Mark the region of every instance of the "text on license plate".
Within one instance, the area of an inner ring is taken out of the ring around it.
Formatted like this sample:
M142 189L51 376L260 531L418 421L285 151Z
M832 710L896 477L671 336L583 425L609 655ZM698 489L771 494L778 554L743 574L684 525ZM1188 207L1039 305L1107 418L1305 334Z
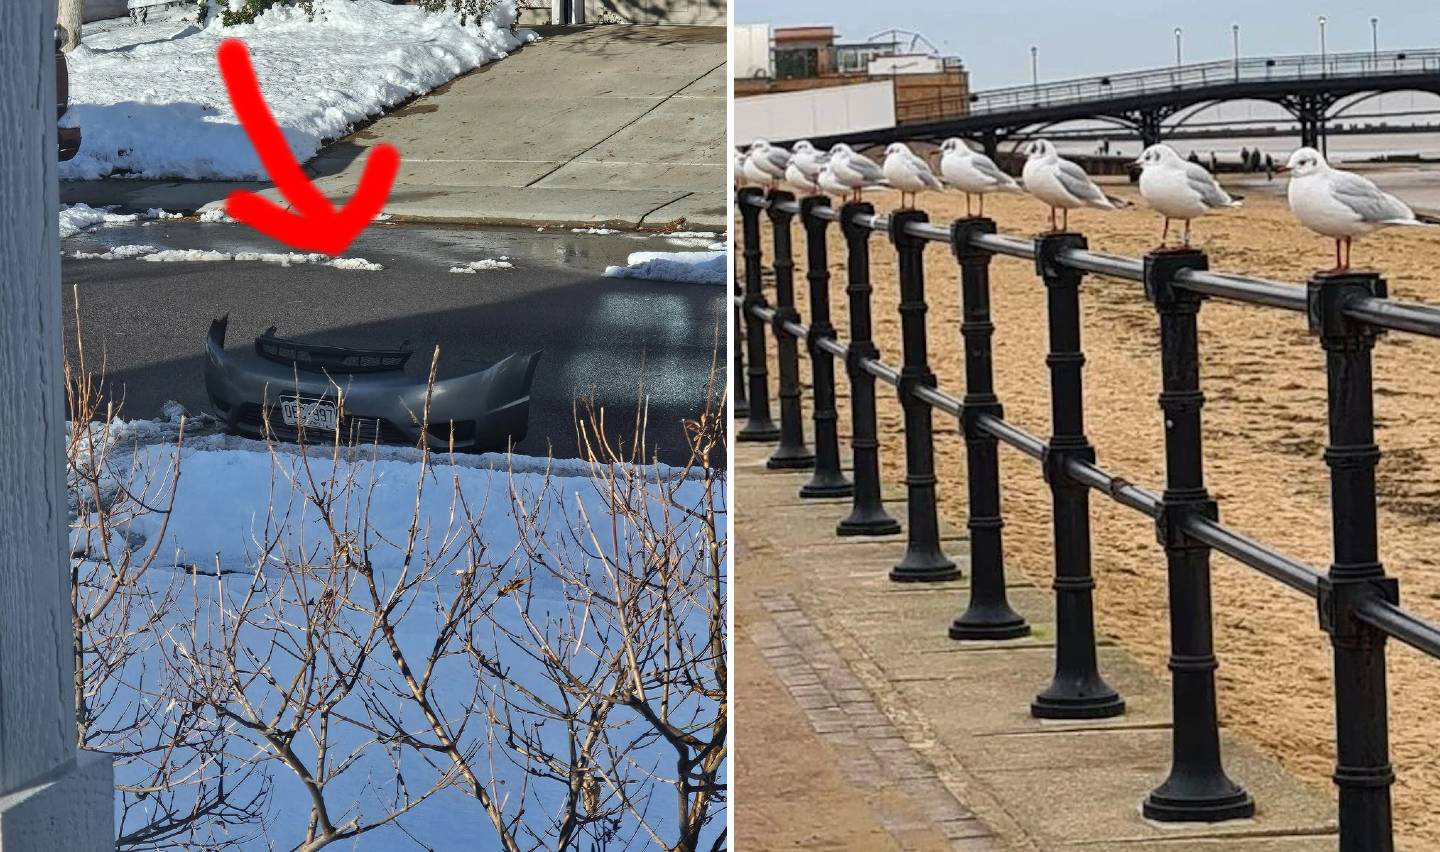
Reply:
M290 396L281 396L282 417L287 426L302 426L309 429L322 429L333 430L337 428L337 411L334 401Z

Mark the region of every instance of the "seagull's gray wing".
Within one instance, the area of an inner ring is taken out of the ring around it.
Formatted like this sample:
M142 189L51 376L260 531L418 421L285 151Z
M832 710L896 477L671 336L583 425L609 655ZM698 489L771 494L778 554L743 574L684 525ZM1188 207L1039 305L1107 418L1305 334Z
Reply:
M1106 196L1090 178L1081 167L1069 160L1059 159L1058 164L1057 176L1065 190L1074 196L1084 201L1104 206L1110 204Z
M1015 185L1014 179L998 167L991 158L983 154L976 153L971 158L971 162L979 173L995 181L1001 186Z
M1404 202L1392 195L1381 190L1371 181L1358 175L1337 170L1331 172L1330 176L1335 198L1360 216L1362 221L1369 223L1407 222L1414 221L1414 213Z
M848 166L859 174L867 181L884 182L884 173L880 166L865 156L858 154L851 154L847 161Z
M1200 196L1203 203L1209 207L1223 207L1232 205L1232 200L1210 173L1198 164L1186 161L1184 165L1184 171L1189 188Z
M777 168L782 170L786 168L791 158L791 154L787 149L777 146L772 146L764 152L765 158Z

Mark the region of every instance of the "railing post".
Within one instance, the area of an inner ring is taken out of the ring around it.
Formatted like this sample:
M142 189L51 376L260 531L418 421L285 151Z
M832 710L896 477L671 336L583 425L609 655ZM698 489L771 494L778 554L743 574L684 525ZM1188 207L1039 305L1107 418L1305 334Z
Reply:
M1175 275L1183 269L1207 270L1207 255L1197 250L1153 252L1144 258L1145 290L1159 317L1162 385L1159 401L1165 426L1166 484L1156 531L1167 557L1171 646L1169 665L1172 675L1172 765L1168 778L1145 798L1142 811L1147 818L1165 822L1211 822L1252 817L1256 808L1252 797L1224 774L1220 750L1211 608L1210 547L1183 533L1182 522L1194 513L1216 520L1217 508L1204 486L1201 418L1204 396L1200 389L1197 317L1202 301L1201 295L1174 286Z
M940 548L935 486L932 412L928 404L913 394L917 386L936 386L936 377L929 367L926 336L923 254L926 241L907 233L908 224L928 222L928 214L918 210L900 210L889 214L889 237L896 248L900 295L899 311L902 323L903 358L898 393L904 414L908 497L908 541L905 555L890 571L890 580L903 582L956 580L961 573L954 562L945 557Z
M847 243L847 287L850 339L845 367L850 381L850 403L852 422L852 453L854 476L854 488L851 513L837 524L837 535L885 535L898 533L901 525L883 509L879 467L876 416L875 377L861 366L862 360L878 358L879 352L872 339L871 294L869 263L869 242L873 230L856 222L856 217L874 215L874 206L861 201L844 204L840 212L841 231Z
M1032 701L1031 714L1038 718L1104 718L1124 713L1124 700L1099 676L1094 623L1088 488L1070 477L1065 468L1070 459L1094 461L1095 453L1084 433L1081 332L1079 289L1082 273L1061 263L1058 256L1066 250L1087 248L1086 239L1081 234L1060 232L1040 235L1036 240L1036 267L1046 286L1050 352L1046 358L1051 372L1052 435L1042 464L1045 477L1052 490L1054 548L1055 555L1056 667L1052 683Z
M830 317L829 285L830 279L826 233L829 222L816 215L816 207L830 207L829 199L823 196L808 196L801 201L801 219L807 242L807 280L809 284L811 319L806 345L811 361L813 393L813 418L815 434L815 465L812 478L799 489L801 498L846 497L853 493L853 485L841 472L838 446L834 360L833 354L817 345L819 340L835 338L836 332Z
M769 217L771 221L775 257L773 262L776 292L776 305L772 323L778 354L780 429L779 442L765 464L772 469L801 469L813 466L814 456L805 444L801 409L797 338L784 328L786 322L799 323L799 314L795 307L793 276L794 266L791 241L792 212L781 208L781 204L793 203L794 197L789 192L775 191L770 193Z
M737 299L734 309L735 321L734 325L733 366L733 401L734 417L748 417L748 402L746 390L746 373L742 342L744 326L740 303ZM735 296L743 298L743 290L738 278L735 284Z
M996 233L995 221L985 218L958 219L951 225L951 248L961 268L962 316L961 332L965 343L966 380L961 429L966 445L971 577L968 608L950 624L949 635L953 639L1011 639L1030 634L1030 626L1008 605L1003 559L1001 506L997 439L976 424L983 414L1003 419L1003 409L994 392L991 341L994 329L990 314L989 266L992 254L971 244L975 235Z
M765 336L763 320L754 313L754 309L768 307L762 288L762 251L760 233L760 202L764 192L755 186L739 189L736 198L736 205L741 216L745 283L743 306L749 384L747 422L737 433L737 441L771 441L779 437L779 431L770 414Z
M1320 584L1318 603L1321 626L1331 637L1334 655L1337 759L1334 779L1339 791L1339 849L1343 852L1391 852L1393 848L1390 791L1395 776L1388 758L1388 737L1385 634L1355 617L1356 606L1375 596L1398 604L1398 581L1386 576L1378 556L1375 469L1380 453L1375 443L1371 357L1377 330L1344 316L1345 306L1356 297L1386 297L1386 282L1376 274L1359 272L1314 275L1308 285L1310 331L1319 336L1327 358L1329 443L1323 455L1330 470L1334 562Z

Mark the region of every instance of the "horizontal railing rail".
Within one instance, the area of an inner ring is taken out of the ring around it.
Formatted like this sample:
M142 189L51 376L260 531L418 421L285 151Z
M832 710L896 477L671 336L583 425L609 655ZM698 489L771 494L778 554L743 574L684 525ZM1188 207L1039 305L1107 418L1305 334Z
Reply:
M1388 330L1440 338L1440 307L1389 299L1383 279L1372 273L1320 273L1302 286L1209 270L1206 255L1190 249L1153 252L1140 260L1091 251L1078 233L1051 233L1031 240L997 233L990 219L960 219L942 228L914 209L882 215L860 202L833 209L827 200L749 189L739 192L745 280L734 299L745 325L750 404L740 440L780 441L769 466L814 468L801 496L852 495L851 513L836 526L840 535L886 534L901 529L881 505L874 381L895 387L904 413L908 526L904 555L890 573L895 581L949 580L960 572L939 546L931 416L936 410L957 420L966 445L971 574L969 607L948 628L953 639L1000 639L1026 635L1030 628L1006 602L996 446L1002 443L1041 463L1055 512L1056 680L1032 702L1032 715L1044 718L1093 718L1123 713L1124 701L1099 675L1094 637L1088 496L1093 491L1152 519L1170 567L1174 725L1171 774L1144 800L1144 814L1161 821L1215 821L1254 814L1252 797L1226 776L1220 761L1210 614L1209 553L1218 552L1317 601L1321 625L1334 646L1340 849L1392 850L1384 640L1389 637L1440 658L1440 627L1400 606L1397 580L1386 575L1378 557L1371 353L1377 333ZM1213 299L1302 313L1326 355L1334 561L1324 573L1222 522L1203 484L1197 315L1203 300ZM1139 283L1159 319L1167 481L1158 494L1099 467L1084 431L1078 283L1086 273ZM995 254L1033 261L1047 288L1052 434L1044 439L1005 418L990 373L989 261ZM966 381L962 398L941 389L927 362L923 251L933 243L947 244L960 266ZM869 242L876 233L887 236L896 254L902 328L902 364L886 364L871 337ZM841 340L830 321L827 229L837 223L846 241L850 340ZM841 475L835 414L834 359L842 361L850 381L854 482ZM805 230L812 320L804 325L795 306L789 230L798 215ZM803 341L812 363L816 453L806 448L800 405L797 341ZM766 358L764 335L768 323L779 347L781 426L769 420ZM776 306L769 306L762 285L761 213L770 217L775 246Z
M1214 61L979 91L972 93L968 110L973 113L1002 112L1067 105L1086 101L1164 92L1229 83L1296 81L1409 75L1440 74L1440 49L1419 49L1257 57Z

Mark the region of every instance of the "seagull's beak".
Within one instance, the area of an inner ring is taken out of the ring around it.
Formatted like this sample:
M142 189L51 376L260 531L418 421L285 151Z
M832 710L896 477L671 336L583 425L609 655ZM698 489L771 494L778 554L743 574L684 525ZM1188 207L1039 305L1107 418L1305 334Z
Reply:
M1286 165L1279 165L1274 168L1277 173L1286 173L1291 171L1290 167Z
M1137 166L1137 167L1142 165L1142 160L1138 159L1130 161L1129 165L1132 166Z

